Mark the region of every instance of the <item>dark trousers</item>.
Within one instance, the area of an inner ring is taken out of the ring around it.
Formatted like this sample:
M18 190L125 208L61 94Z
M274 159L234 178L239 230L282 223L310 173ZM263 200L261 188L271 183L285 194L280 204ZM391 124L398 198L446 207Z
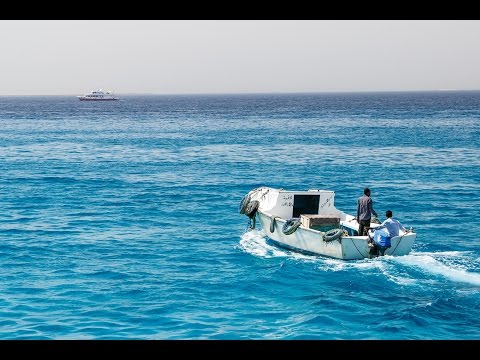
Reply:
M390 247L385 247L375 244L374 247L370 248L369 255L370 259L372 257L379 256L383 256L385 255L385 251Z
M359 228L358 235L360 236L367 235L366 232L366 227L370 227L370 219L366 220L360 220L359 223Z
M380 256L384 256L384 254L386 250L389 247L378 246L378 255Z

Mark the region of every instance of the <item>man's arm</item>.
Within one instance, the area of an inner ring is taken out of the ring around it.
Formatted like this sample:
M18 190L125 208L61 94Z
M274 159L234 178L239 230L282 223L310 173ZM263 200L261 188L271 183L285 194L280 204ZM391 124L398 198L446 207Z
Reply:
M385 220L382 224L374 228L371 229L375 231L376 230L377 230L381 229L386 228L386 224L387 220Z

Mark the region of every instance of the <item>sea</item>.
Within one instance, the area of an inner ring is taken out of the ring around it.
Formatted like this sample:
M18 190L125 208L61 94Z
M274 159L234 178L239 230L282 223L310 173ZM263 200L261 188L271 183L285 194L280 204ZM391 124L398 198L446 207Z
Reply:
M113 102L81 102L74 96L1 96L0 104L0 339L131 340L480 340L480 91L418 92L177 95L126 95ZM356 202L366 186L372 190L373 206L383 220L387 209L405 226L414 228L418 237L409 255L349 261L302 254L273 245L259 226L250 231L247 217L239 213L239 205L246 192L261 186L298 190L317 189L334 190L336 208L351 214L356 213Z

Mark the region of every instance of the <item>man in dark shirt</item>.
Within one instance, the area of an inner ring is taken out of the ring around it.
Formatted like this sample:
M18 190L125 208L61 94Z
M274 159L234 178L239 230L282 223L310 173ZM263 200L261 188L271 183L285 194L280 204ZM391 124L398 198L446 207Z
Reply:
M358 231L359 236L363 236L366 231L366 227L370 227L370 222L372 214L378 217L377 212L373 208L373 202L370 196L370 189L365 187L364 191L364 195L358 199L357 204L357 220L359 224L359 233Z

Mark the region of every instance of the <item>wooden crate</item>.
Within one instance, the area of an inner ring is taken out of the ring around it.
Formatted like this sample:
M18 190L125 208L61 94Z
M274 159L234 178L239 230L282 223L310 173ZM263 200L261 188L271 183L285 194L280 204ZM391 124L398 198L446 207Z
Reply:
M323 231L327 231L334 228L338 228L340 224L340 218L334 215L330 215L306 214L302 214L300 217L301 223L303 226L317 230Z

